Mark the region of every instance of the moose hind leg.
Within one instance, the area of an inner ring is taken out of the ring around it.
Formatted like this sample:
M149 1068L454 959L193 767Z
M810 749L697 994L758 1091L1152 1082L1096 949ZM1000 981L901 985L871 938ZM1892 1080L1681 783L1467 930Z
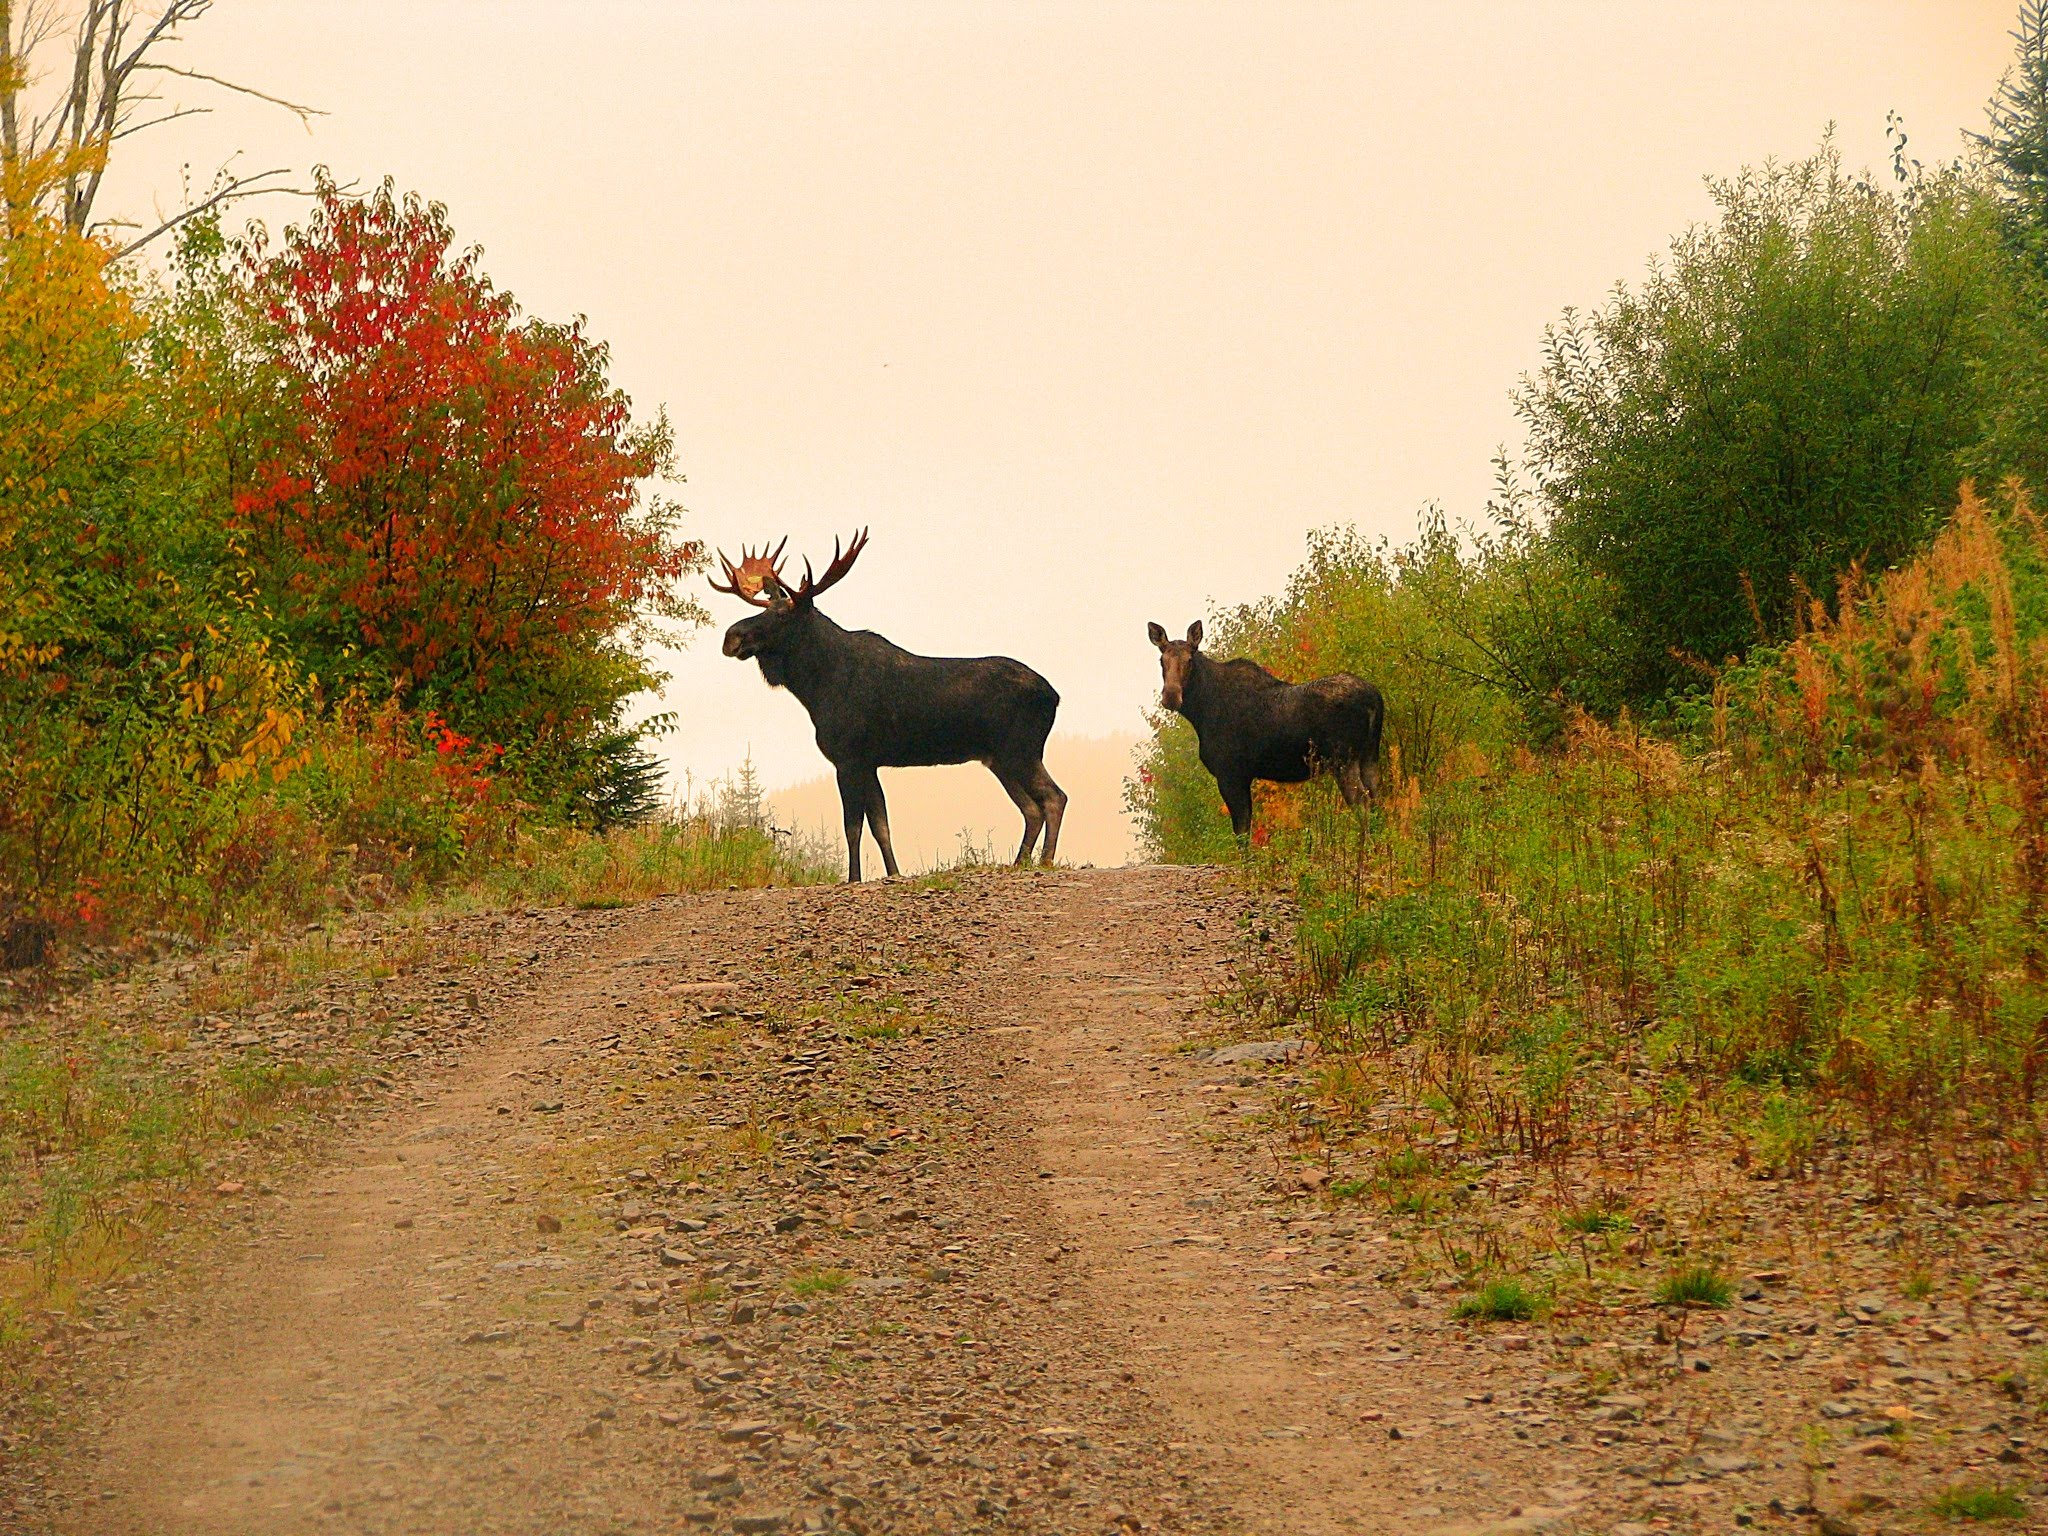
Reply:
M1362 806L1367 798L1367 793L1360 764L1354 760L1342 764L1336 775L1338 785L1347 805L1354 810Z
M848 851L848 881L858 883L861 879L861 836L866 807L864 775L861 769L841 768L837 776L842 801L843 821Z
M1041 760L1034 765L1028 787L1044 816L1044 832L1045 838L1042 859L1043 864L1050 866L1054 863L1059 834L1068 797L1053 780Z
M1015 862L1020 865L1028 862L1045 821L1045 814L1029 787L1028 774L990 766L992 771L1024 817L1024 834Z
M872 771L868 774L864 798L867 822L874 835L883 859L887 876L894 877L899 874L898 864L893 853L885 796L877 773Z

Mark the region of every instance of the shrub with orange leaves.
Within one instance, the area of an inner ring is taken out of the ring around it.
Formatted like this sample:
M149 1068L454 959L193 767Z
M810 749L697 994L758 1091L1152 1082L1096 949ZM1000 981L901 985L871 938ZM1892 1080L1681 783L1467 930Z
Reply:
M229 317L216 372L243 371L252 408L235 418L228 486L263 600L332 697L358 685L377 698L392 690L503 750L505 767L528 796L567 805L582 788L592 740L617 730L625 698L657 682L634 645L650 619L693 622L702 616L676 582L702 562L702 547L677 535L675 507L640 488L673 470L666 420L636 426L627 398L607 379L608 354L580 326L529 319L483 274L476 251L459 249L443 209L385 186L369 198L350 197L327 183L307 221L272 246L259 231L230 248L189 247L188 274Z

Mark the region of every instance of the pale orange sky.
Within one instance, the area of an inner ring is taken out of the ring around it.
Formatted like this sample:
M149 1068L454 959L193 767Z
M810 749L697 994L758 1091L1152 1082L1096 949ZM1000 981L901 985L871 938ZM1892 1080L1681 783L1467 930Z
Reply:
M1018 655L1054 681L1067 732L1135 731L1158 678L1143 628L1272 591L1300 557L1305 529L1340 520L1401 538L1431 499L1460 516L1481 510L1495 446L1516 437L1508 393L1564 305L1593 303L1707 209L1701 177L1810 150L1831 119L1852 164L1880 163L1886 111L1903 113L1918 153L1942 158L1975 126L2008 56L2013 0L1501 0L1480 4L682 4L669 0L223 0L192 33L187 62L326 109L309 136L284 115L242 106L136 143L109 194L137 211L175 191L180 159L203 173L236 146L248 165L330 163L343 178L384 176L443 200L493 276L539 315L586 314L638 405L673 415L693 530L728 546L773 533L828 552L833 532L869 524L874 543L826 609L919 650ZM675 659L666 703L683 717L663 751L702 782L751 752L771 785L821 769L801 706L718 654L715 629ZM711 598L721 627L738 605Z

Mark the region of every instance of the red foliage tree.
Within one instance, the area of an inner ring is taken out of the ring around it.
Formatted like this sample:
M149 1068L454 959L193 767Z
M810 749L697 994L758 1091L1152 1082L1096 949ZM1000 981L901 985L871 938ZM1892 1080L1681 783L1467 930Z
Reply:
M630 645L647 616L691 614L674 583L702 560L701 546L675 536L673 506L640 496L640 482L669 470L671 443L665 420L635 428L627 398L606 379L607 351L572 325L530 320L480 272L476 250L458 251L443 208L396 195L388 181L376 196L355 200L325 184L312 217L271 251L259 235L243 251L239 285L278 389L267 438L233 504L273 607L329 684L391 685L500 740L576 734L615 720L622 698L654 681Z

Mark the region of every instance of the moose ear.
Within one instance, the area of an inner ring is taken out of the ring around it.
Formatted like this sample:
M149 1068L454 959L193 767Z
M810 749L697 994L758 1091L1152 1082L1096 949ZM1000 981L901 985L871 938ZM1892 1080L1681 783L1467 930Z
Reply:
M1203 638L1203 624L1198 620L1190 624L1187 633L1187 643L1192 647L1198 648Z
M1147 627L1148 638L1156 647L1167 644L1167 633L1162 625L1156 622L1150 622Z

